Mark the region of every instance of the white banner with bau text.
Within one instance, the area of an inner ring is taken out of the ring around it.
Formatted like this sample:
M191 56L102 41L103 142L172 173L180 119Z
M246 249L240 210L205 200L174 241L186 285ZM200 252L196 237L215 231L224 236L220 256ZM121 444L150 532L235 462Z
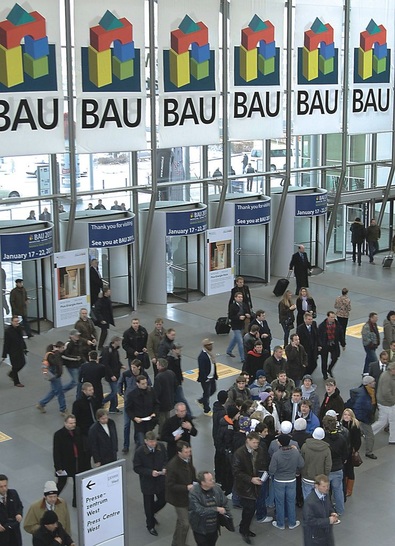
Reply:
M2 0L0 8L0 156L10 156L64 152L65 147L64 134L62 79L59 2L44 0L35 0L17 3L11 0Z
M342 85L342 38L343 0L321 0L317 2L306 0L301 0L296 3L295 24L295 55L296 79L294 91L293 134L298 135L339 133L341 129L342 107L341 95Z
M230 98L229 121L229 133L230 139L245 140L275 138L283 136L283 111L282 54L284 47L283 31L284 25L284 1L262 0L232 0L230 8L230 58L229 85Z
M351 0L350 35L348 122L348 130L350 134L385 132L392 131L393 119L394 84L393 80L394 30L395 5L393 0L382 2L375 0Z
M220 116L219 67L218 51L219 45L219 0L182 0L160 0L158 7L159 95L159 121L158 136L160 148L220 143L220 131L219 120Z
M117 0L85 0L74 3L76 89L77 96L76 129L77 152L84 153L140 150L146 148L145 92L144 75L145 67L144 52L144 2Z

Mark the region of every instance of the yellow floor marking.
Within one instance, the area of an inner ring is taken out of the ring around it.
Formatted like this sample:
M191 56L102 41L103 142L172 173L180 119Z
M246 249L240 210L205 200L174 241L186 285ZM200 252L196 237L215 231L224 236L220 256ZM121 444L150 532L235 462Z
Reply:
M365 323L361 323L356 325L350 326L347 327L347 335L361 339L359 338L363 337L361 336L361 332L362 328ZM381 334L383 332L383 328L380 326L378 326L378 330Z
M241 369L234 368L224 364L217 363L217 370L218 378L221 379L227 378L236 375L240 374ZM197 381L199 371L198 368L192 370L184 371L183 374L184 377L193 381Z
M12 438L4 433L0 432L0 442L2 442L7 441L12 439Z

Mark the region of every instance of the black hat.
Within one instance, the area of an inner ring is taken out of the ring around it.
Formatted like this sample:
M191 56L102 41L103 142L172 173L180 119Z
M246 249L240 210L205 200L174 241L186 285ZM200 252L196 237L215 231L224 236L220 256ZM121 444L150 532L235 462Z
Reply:
M289 435L285 434L280 434L277 439L281 446L288 446L290 442L291 439Z
M23 279L19 278L15 280L15 283L19 283L23 282Z
M223 390L222 390L217 393L217 400L222 404L224 404L226 401L228 397L228 395L227 391Z
M58 522L58 517L55 511L51 510L45 511L41 519L41 523L42 525L46 525L53 524Z
M232 419L236 416L239 411L237 407L233 405L229 405L227 409L227 415Z

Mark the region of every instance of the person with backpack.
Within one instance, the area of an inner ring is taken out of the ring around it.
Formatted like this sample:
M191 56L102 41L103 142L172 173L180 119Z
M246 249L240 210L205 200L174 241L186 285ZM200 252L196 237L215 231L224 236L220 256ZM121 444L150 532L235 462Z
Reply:
M50 389L46 396L39 401L36 407L41 413L46 413L45 406L55 397L57 397L59 406L59 411L64 417L67 413L66 403L61 378L63 367L62 354L65 348L65 344L61 341L59 341L54 345L52 344L48 346L42 365L42 373L45 379L47 379L50 387Z
M350 399L345 403L345 407L353 410L356 418L358 419L360 428L365 440L365 456L376 461L377 457L373 452L374 446L374 436L372 428L376 406L376 394L375 385L376 385L374 377L368 375L363 377L362 384L358 387L350 389Z

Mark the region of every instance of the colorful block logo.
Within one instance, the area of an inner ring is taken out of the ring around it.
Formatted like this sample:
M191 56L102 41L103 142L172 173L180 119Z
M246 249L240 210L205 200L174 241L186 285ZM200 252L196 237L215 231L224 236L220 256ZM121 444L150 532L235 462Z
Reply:
M390 58L391 52L387 45L387 33L386 28L382 25L377 25L373 19L371 19L365 30L360 33L360 47L354 49L354 83L390 83Z
M329 23L325 24L317 17L310 28L304 34L304 48L298 48L298 84L312 85L321 84L333 84L338 83L338 51L335 47L334 40L334 32L333 28Z
M185 91L202 91L215 90L215 61L214 52L210 49L210 45L208 41L208 27L202 22L195 22L187 14L176 30L171 31L170 36L170 41L171 45L170 50L163 50L164 74L164 88L166 92Z
M124 17L118 18L108 9L97 25L90 28L90 34L89 47L81 47L82 71L82 87L84 92L104 92L113 91L117 92L134 91L141 91L140 76L140 50L135 48L133 37L133 25Z
M10 88L14 91L49 91L57 89L55 54L55 46L49 44L46 32L46 19L36 11L28 12L16 3L4 21L0 21L0 92L7 92Z
M234 48L234 85L242 86L269 85L279 85L279 48L276 48L275 37L275 29L273 25L269 20L263 21L256 13L247 27L241 30L241 45Z

